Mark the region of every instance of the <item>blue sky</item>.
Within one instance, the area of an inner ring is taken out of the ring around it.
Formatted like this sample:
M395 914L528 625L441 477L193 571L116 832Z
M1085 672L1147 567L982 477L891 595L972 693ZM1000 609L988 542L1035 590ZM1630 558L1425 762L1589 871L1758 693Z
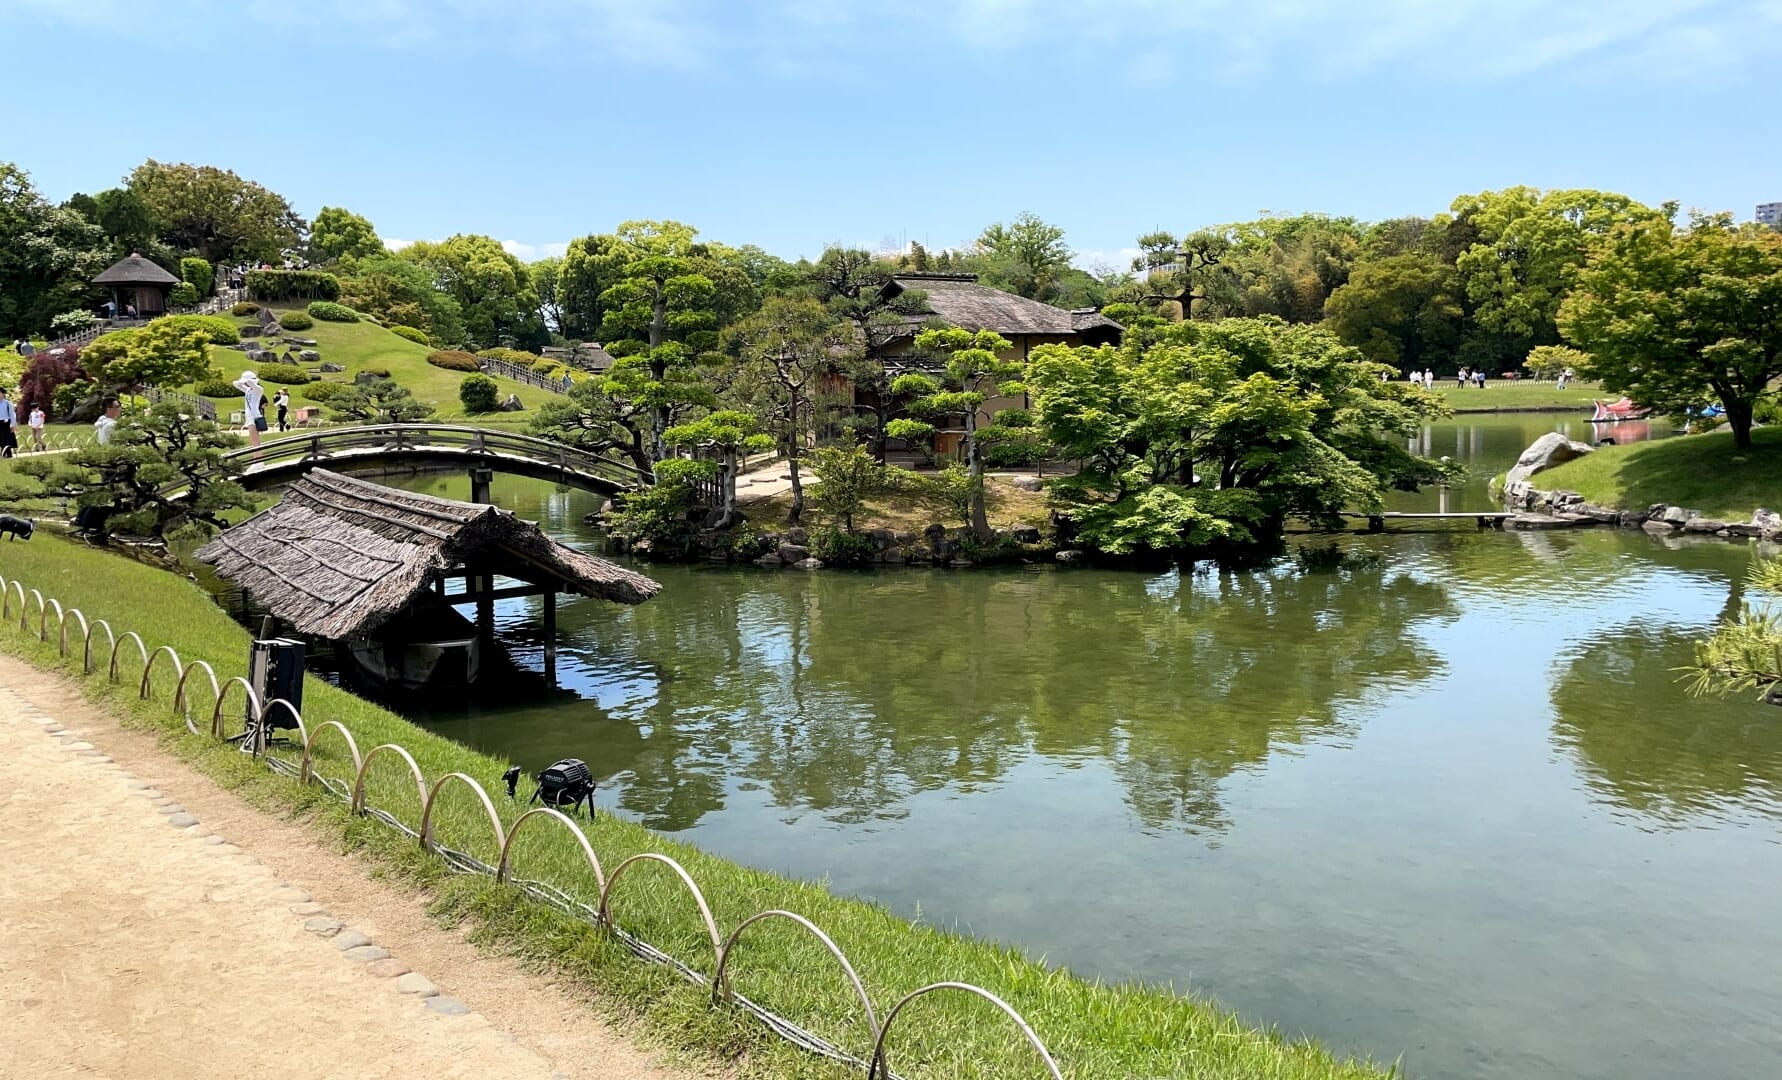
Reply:
M1376 218L1441 212L1456 194L1516 184L1597 187L1750 217L1755 202L1782 200L1782 0L901 0L652 0L0 0L8 88L0 106L0 158L18 160L51 198L111 186L144 157L225 165L286 195L304 215L338 204L369 216L386 240L486 232L529 258L630 218L680 218L718 241L758 244L788 258L819 253L825 243L964 245L986 224L1028 209L1064 227L1082 265L1123 263L1135 235L1305 209Z

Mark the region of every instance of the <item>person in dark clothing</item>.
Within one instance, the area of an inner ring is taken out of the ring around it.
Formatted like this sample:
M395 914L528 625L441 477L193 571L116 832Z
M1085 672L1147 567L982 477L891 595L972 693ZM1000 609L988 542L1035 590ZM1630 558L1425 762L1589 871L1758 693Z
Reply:
M277 429L281 432L289 431L288 414L290 399L288 391L282 388L274 396L273 401L276 411L276 419Z

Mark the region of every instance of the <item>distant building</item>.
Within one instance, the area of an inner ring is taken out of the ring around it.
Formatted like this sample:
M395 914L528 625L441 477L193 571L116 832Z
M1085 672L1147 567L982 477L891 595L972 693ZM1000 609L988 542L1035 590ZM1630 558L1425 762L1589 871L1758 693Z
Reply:
M1775 227L1782 226L1782 202L1772 202L1757 205L1755 215L1757 223Z

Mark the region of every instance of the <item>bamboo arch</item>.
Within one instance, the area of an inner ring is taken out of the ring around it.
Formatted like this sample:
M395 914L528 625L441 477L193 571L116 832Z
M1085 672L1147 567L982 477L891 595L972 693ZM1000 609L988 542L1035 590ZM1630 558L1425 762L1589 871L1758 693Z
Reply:
M127 631L122 635L113 639L110 654L110 659L108 677L110 681L114 682L118 681L118 651L125 639L131 641L136 645L145 672L149 662L148 652L140 636L133 631ZM107 626L108 636L111 628Z
M346 742L352 757L355 776L360 771L363 762L355 740L350 731L341 722L329 720L319 725L314 732L307 735L304 740L303 757L300 769L300 783L309 784L314 778L313 744L327 729L332 728L338 730Z
M187 704L187 684L193 672L202 670L208 679L213 696L213 717L214 715L214 702L222 697L222 689L219 685L214 671L206 661L196 660L188 664L181 675L176 688L174 702L174 709L181 717L190 733L196 735L202 734L192 720Z
M223 683L214 705L210 723L212 738L224 738L223 710L232 687L239 686L246 698L248 707L253 715L258 716L261 711L261 705L254 689L243 677L233 676Z
M1059 1068L1046 1047L1020 1013L998 996L984 989L968 983L945 981L931 984L913 991L897 1002L888 1014L883 1025L879 1030L872 1057L868 1065L867 1080L890 1080L891 1074L885 1058L885 1040L895 1020L905 1007L915 1000L930 993L946 990L966 992L982 997L992 1003L1013 1021L1036 1052L1054 1080L1063 1080Z
M178 654L170 645L160 645L148 657L143 668L139 688L139 698L145 700L149 698L152 690L151 678L155 662L164 654L169 656L177 677L184 677L184 666Z
M65 618L60 600L52 597L46 603L39 606L39 640L46 643L48 639L47 630L47 622L48 608L53 607L58 617L59 625Z
M575 839L593 872L599 892L604 895L606 887L606 879L600 863L586 836L577 824L565 814L551 807L537 807L524 812L509 828L502 846L496 873L497 883L509 881L512 844L522 825L528 820L538 816L543 816L555 819L567 828Z
M432 842L432 826L433 810L440 792L447 783L455 780L471 788L478 798L487 814L493 832L495 849L498 853L506 848L506 837L497 812L486 791L472 777L460 772L449 772L439 777L425 795L420 832L420 843L424 851L433 852L437 850Z
M363 814L365 809L365 784L369 767L380 753L388 751L396 754L407 764L416 783L419 801L424 813L428 800L426 783L423 774L418 765L406 749L397 744L387 743L375 747L365 755L356 774L351 809L354 814Z
M806 917L789 911L774 909L761 912L743 921L733 930L721 949L713 984L713 1000L729 1000L733 995L726 977L726 969L742 931L754 924L774 917L789 920L802 927L815 937L835 957L858 997L867 1022L869 1033L876 1041L879 1031L879 1025L869 997L853 966L843 952L827 934Z
M77 608L69 608L61 616L58 631L59 635L58 650L60 656L66 657L68 644L67 637L67 628L68 618L79 619L83 640L91 633L87 621L83 613ZM90 674L89 657L83 655L83 674Z
M602 924L616 928L610 914L610 899L612 892L627 869L640 861L655 861L667 865L678 877L692 895L705 925L713 951L714 971L721 960L723 947L721 936L703 894L686 870L675 860L663 854L646 852L633 855L625 859L614 868L602 889L598 909L598 918Z

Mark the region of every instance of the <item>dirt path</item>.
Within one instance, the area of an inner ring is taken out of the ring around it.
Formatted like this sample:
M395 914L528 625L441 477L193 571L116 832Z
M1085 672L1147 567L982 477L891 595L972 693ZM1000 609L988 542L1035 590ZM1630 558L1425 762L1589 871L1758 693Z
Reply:
M368 865L320 846L305 829L249 807L158 748L149 735L125 731L74 694L64 680L0 655L0 786L8 808L0 839L0 1076L195 1077L584 1077L599 1080L684 1080L692 1074L665 1069L597 1017L597 1003L478 951L428 919L418 899L370 878ZM348 949L355 930L372 944Z

